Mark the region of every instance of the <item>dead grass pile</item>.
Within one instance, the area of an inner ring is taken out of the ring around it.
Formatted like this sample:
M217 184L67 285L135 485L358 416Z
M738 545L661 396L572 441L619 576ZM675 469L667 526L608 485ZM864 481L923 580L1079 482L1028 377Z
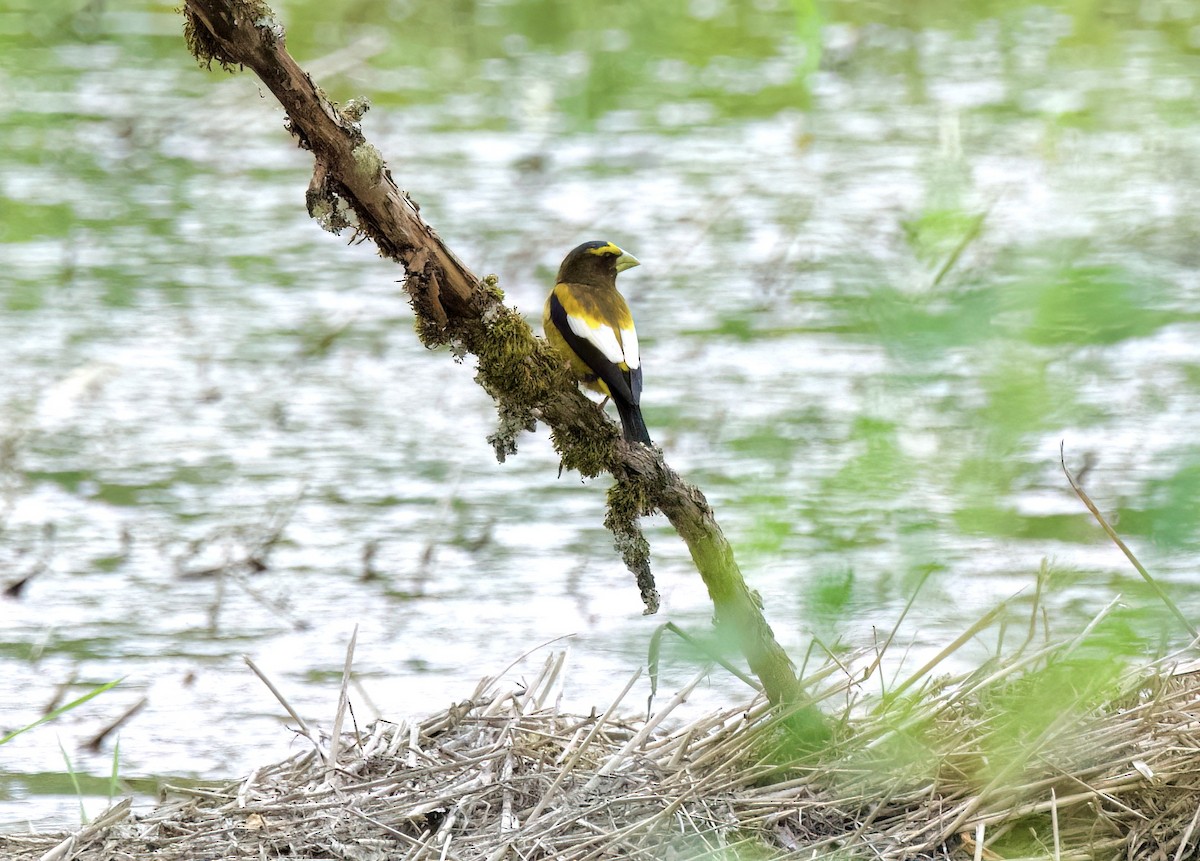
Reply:
M816 750L802 720L773 711L762 700L668 728L666 724L703 674L648 718L616 717L635 677L604 715L564 715L553 702L563 656L552 657L528 686L503 693L484 683L471 698L416 724L377 723L365 730L322 736L300 722L313 745L305 752L222 787L172 790L167 799L145 814L132 814L127 801L75 834L0 836L0 855L20 861L314 858L354 861L458 859L576 861L599 859L943 858L1196 859L1200 800L1200 679L1178 658L1130 671L1092 648L1104 615L1072 641L1018 651L964 676L936 679L930 672L956 645L887 692L864 693L864 680L878 684L878 656L853 664L834 662L809 677L814 702L841 714Z

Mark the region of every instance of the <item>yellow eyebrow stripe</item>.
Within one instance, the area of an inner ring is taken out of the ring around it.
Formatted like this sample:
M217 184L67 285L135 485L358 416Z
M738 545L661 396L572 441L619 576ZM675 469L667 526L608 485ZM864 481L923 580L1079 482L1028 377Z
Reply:
M608 242L607 244L599 247L586 249L588 253L598 256L608 255L619 256L624 252L612 242Z

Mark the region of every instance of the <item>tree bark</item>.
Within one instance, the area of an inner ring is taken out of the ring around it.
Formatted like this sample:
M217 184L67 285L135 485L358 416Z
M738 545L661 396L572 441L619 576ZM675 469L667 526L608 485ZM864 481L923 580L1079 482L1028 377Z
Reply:
M185 35L195 56L204 66L247 67L270 89L287 113L289 130L315 158L314 173L308 196L309 213L334 233L348 226L370 237L383 255L404 266L406 289L418 318L418 335L427 346L450 345L458 354L471 353L478 358L477 380L497 402L501 423L490 439L500 460L515 452L517 435L540 420L547 424L563 465L590 478L607 471L617 480L608 495L607 525L626 563L637 577L649 613L658 608L646 542L636 521L659 509L686 543L713 602L718 630L736 642L769 698L777 704L797 702L801 692L794 669L762 613L759 598L747 586L709 505L699 489L681 480L656 450L625 442L598 406L580 393L562 361L516 312L506 306L494 278L480 280L458 259L419 215L419 207L395 183L380 153L364 138L359 121L366 106L353 101L341 108L331 102L287 52L284 28L268 6L252 0L185 0Z

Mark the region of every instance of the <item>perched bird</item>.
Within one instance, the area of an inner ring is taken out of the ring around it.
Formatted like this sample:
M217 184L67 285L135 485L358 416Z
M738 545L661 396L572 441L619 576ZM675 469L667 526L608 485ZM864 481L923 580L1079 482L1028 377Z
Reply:
M545 304L543 323L547 339L570 363L572 369L583 384L610 397L618 408L625 440L652 445L640 408L642 380L638 340L629 306L615 287L617 273L638 265L640 261L611 242L591 240L576 247L564 259L557 274L556 283Z

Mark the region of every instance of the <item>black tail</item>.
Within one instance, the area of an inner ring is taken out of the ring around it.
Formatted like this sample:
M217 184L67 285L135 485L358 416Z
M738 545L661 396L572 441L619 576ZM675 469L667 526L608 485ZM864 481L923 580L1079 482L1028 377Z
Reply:
M622 399L614 397L613 399L618 409L623 429L624 438L628 441L641 443L647 446L653 446L639 406L626 403Z

